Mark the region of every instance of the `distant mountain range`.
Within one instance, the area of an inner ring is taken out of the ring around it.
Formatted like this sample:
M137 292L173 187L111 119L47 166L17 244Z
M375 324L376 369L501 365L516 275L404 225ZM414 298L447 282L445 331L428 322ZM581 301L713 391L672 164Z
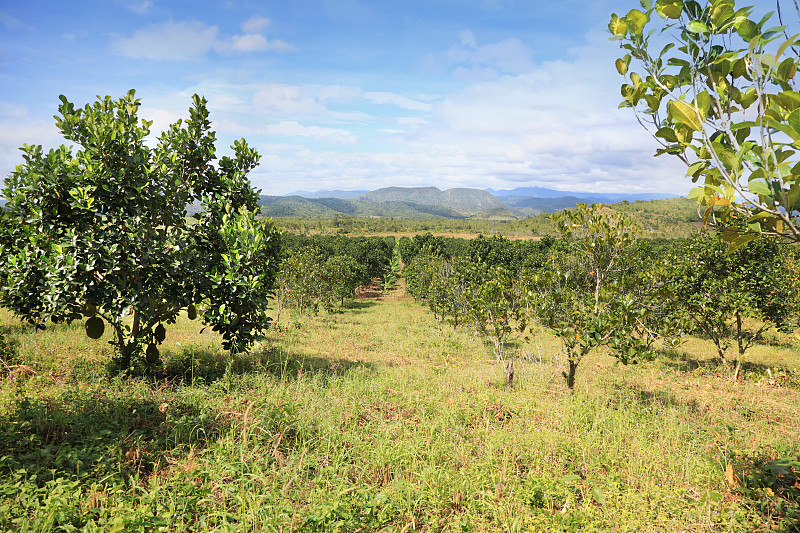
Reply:
M650 200L679 197L675 195L655 193L621 194L568 192L536 187L524 187L507 190L460 188L441 190L435 187L390 187L369 191L300 191L284 196L260 196L263 215L277 217L324 218L348 216L386 217L415 219L442 218L513 219L572 208L580 203L612 203L624 201Z
M487 191L504 200L515 197L534 198L554 198L575 197L584 200L591 200L596 203L601 202L613 202L663 199L680 197L679 195L659 193L637 193L633 194L617 193L607 193L562 191L538 187L521 187L513 189L501 190L486 189Z
M370 192L369 190L351 190L347 191L343 190L321 190L313 192L300 190L289 193L281 196L297 196L308 199L326 198L349 199L357 198L363 194Z

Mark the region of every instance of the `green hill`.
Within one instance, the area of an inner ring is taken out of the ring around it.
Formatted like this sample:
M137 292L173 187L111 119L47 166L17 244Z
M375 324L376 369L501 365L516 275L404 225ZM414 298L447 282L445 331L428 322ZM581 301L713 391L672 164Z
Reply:
M440 207L453 210L465 216L476 216L485 212L492 213L492 217L514 218L513 214L503 202L489 192L483 190L466 188L452 188L443 191L435 187L419 187L415 188L395 187L388 187L362 194L359 199L377 203L388 202L401 202L421 206L429 206Z
M262 215L271 217L305 219L329 219L337 217L418 220L448 219L453 220L493 220L528 227L543 235L553 229L545 214L575 207L579 203L593 203L592 199L575 196L545 197L505 196L502 201L487 191L475 189L454 188L443 191L435 187L387 187L363 194L358 198L310 198L298 196L261 196ZM699 219L696 203L685 198L625 201L607 205L628 214L640 223L647 233L664 236L688 234Z
M442 206L424 205L398 201L375 202L359 199L315 198L311 199L296 196L288 197L261 196L259 202L262 207L262 215L272 217L313 218L330 218L338 216L399 218L406 219L458 219L465 218L464 213Z

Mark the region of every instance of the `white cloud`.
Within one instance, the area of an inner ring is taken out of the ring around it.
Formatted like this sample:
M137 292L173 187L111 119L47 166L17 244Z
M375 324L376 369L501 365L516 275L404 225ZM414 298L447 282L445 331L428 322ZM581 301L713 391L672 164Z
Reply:
M477 41L475 36L472 31L468 30L463 30L460 34L460 41L461 45L471 48L477 48Z
M366 103L387 106L387 112L391 112L390 106L412 111L426 112L431 109L431 104L394 93L385 91L369 92L355 86L331 85L309 85L269 84L260 88L253 97L253 111L258 114L280 117L304 118L309 117L322 118L339 122L369 122L376 117L365 112L359 107Z
M217 43L215 47L218 51L229 53L231 52L236 53L259 52L286 52L291 50L292 46L285 42L280 40L268 40L265 36L255 33L249 33L245 34L232 36L229 41Z
M350 103L356 101L363 96L363 90L355 86L347 86L337 84L321 86L308 87L314 93L316 98L321 102L330 103Z
M24 28L29 27L18 19L14 17L8 13L4 11L0 11L0 24L7 29L11 30Z
M419 117L399 117L395 120L398 124L403 126L418 127L426 124L429 122L425 118Z
M265 29L269 26L271 22L269 18L264 17L260 16L254 16L246 21L242 26L242 30L247 33L254 33L259 32Z
M516 38L511 38L495 43L479 46L475 37L468 29L461 33L461 45L452 47L445 52L441 59L452 71L455 78L467 82L492 79L502 74L518 74L531 71L535 67L532 51L520 40Z
M312 140L331 144L344 145L352 145L357 143L357 137L348 130L323 127L315 125L309 126L305 126L295 121L284 121L277 124L272 124L268 125L262 130L264 134L285 136L304 137Z
M19 165L23 163L23 157L19 149L23 144L42 145L45 151L67 143L63 138L51 119L45 120L31 117L27 107L9 102L0 101L0 169L3 169L1 181Z
M149 11L153 4L152 0L145 0L136 4L132 4L128 6L130 10L134 12L139 14L143 14Z
M218 26L208 26L199 21L169 21L152 25L138 30L130 37L115 36L112 42L112 49L128 57L165 61L183 61L201 58L212 50L227 54L261 52L286 52L292 50L292 46L284 41L277 39L270 40L257 31L267 26L269 20L258 16L243 23L246 33L240 35L220 36Z
M368 101L379 104L392 104L404 109L419 111L429 111L431 108L431 104L412 99L404 96L388 92L368 92L364 95Z
M613 66L617 47L599 30L589 35L585 44L570 51L568 59L529 65L525 72L500 75L491 79L466 83L459 89L432 101L427 112L420 107L418 116L396 117L380 126L382 152L367 151L320 151L310 148L295 152L285 150L272 156L253 177L267 191L278 186L286 189L269 191L277 194L300 188L312 190L327 188L375 188L390 185L495 188L535 185L570 191L631 192L650 191L684 193L692 186L684 177L685 168L674 158L652 158L656 146L627 110L617 110L620 80ZM394 98L375 96L378 92L362 95L369 101L394 105ZM489 46L482 52L487 59L503 46ZM316 103L313 90L305 96ZM390 124L405 128L405 133ZM343 96L349 91L337 90Z
M144 119L153 122L150 128L151 134L147 144L154 147L157 143L157 137L179 119L188 119L188 108L191 101L187 101L184 106L185 110L179 111L170 109L156 108L144 106L140 107L139 114L140 119Z
M253 107L257 113L275 116L312 116L326 113L326 108L317 99L311 90L302 86L282 84L270 84L259 90L253 97Z
M198 21L175 22L171 21L152 25L147 28L138 30L130 37L126 38L118 36L112 43L112 47L123 55L132 58L141 58L153 60L180 61L196 59L201 57L214 47L217 41L218 31L217 26L208 26Z

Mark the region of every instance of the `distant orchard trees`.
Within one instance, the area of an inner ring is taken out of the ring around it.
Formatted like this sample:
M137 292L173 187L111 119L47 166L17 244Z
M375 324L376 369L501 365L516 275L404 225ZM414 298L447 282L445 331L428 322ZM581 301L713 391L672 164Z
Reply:
M510 241L500 236L482 237L457 244L429 234L399 241L408 293L427 304L438 319L471 326L489 340L496 357L504 363L506 387L513 386L514 339L536 322L562 340L566 354L565 383L572 390L580 363L587 354L599 347L626 365L650 358L656 349L673 347L683 334L696 333L713 339L723 361L728 362L725 354L731 341L739 348L730 368L735 376L740 371L742 357L755 340L769 327L788 328L796 319L799 306L797 256L791 248L769 239L750 244L754 249L729 254L720 236L705 233L688 240L638 240L640 230L626 217L601 205L582 206L551 216L563 237L530 241Z

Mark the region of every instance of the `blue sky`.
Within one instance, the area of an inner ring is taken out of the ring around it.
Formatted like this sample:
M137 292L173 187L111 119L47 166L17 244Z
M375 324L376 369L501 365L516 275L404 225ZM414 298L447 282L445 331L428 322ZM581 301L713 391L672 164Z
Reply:
M469 0L333 0L245 1L83 0L79 2L26 0L0 3L0 175L7 176L21 160L19 148L24 143L54 147L62 142L53 124L59 93L81 106L101 95L120 96L133 87L142 101L141 117L154 120L155 132L187 114L193 92L206 96L222 154L234 140L243 137L262 154L261 164L250 176L254 186L267 194L282 194L299 189L374 189L387 186L415 186L503 188L537 186L576 191L686 193L691 185L676 159L652 158L656 146L627 110L618 110L620 78L613 67L619 50L605 32L610 14L638 7L638 0L559 1ZM774 8L773 2L759 1L761 13Z

